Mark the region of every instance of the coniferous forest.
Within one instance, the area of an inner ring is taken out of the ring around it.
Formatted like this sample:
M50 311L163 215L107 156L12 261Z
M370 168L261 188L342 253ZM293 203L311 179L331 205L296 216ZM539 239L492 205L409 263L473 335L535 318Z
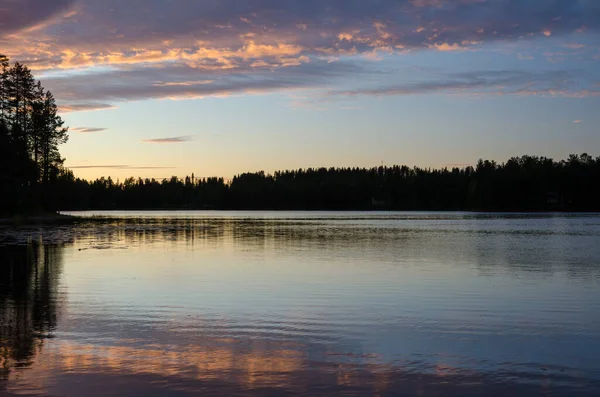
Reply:
M584 154L580 156L574 155L561 161L529 156L513 158L502 164L480 160L475 167L434 170L403 166L364 168L327 168L276 172L270 176L263 172L242 174L227 182L222 178L196 179L192 176L183 179L173 178L162 181L130 178L121 182L103 178L90 182L75 178L68 170L59 180L61 208L72 210L93 209L235 209L257 210L261 209L284 210L470 210L493 211L600 211L600 159Z
M59 209L59 204L56 200L55 186L62 168L63 161L60 156L59 145L68 141L67 131L59 114L55 99L51 93L45 90L41 83L35 80L30 69L19 63L10 64L7 57L0 55L0 187L2 194L0 201L0 213L12 214L45 211L53 211Z
M365 168L324 168L287 171L248 173L236 176L230 181L220 178L195 179L193 175L182 179L174 177L162 181L130 178L124 181L113 181L110 177L89 181L76 178L70 170L64 168L58 147L68 140L67 129L59 115L55 99L34 77L27 67L18 63L10 64L6 57L0 55L0 188L3 194L0 200L0 213L8 215L43 211L52 212L60 210L166 209L370 210L375 209L398 210L563 211L600 211L600 157L595 158L587 154L577 155L558 161L543 157L525 156L512 158L502 164L482 159L474 167L434 169L400 166Z

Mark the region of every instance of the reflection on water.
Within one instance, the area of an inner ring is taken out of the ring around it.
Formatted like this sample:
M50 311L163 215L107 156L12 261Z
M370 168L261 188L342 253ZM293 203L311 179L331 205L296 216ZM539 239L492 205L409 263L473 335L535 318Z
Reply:
M62 251L60 247L54 246L45 246L38 243L32 242L25 246L0 246L0 257L2 261L0 265L0 379L7 380L12 368L20 368L30 366L35 355L42 347L45 339L51 337L52 333L56 328L59 300L57 296L58 282L60 275L62 263Z
M0 229L0 395L46 396L314 395L396 396L463 395L572 395L591 396L600 394L600 254L600 217L591 216L436 214L248 214L182 213L169 217L165 214L97 220L72 226Z

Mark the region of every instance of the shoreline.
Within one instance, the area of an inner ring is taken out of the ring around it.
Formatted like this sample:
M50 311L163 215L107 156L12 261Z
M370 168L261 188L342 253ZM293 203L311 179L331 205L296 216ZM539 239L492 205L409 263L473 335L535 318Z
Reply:
M36 225L59 224L71 224L76 222L79 218L75 216L56 213L57 214L44 214L32 215L20 214L9 216L0 216L0 225Z
M206 210L156 209L154 210L114 210L82 211L63 211L67 214L61 212L49 214L0 216L0 226L70 225L83 222L104 222L108 220L131 219L130 215L122 217L117 214L121 212L134 214L139 213L145 213L149 215L163 213L205 212L213 214L226 213L255 213L266 212L274 214L297 213L313 214L326 213L343 213L350 214L355 213L376 215L383 213L391 215L396 214L424 213L437 214L444 214L459 213L475 215L479 214L494 215L511 215L515 216L522 215L585 215L600 216L600 212L596 211L546 211L542 210L522 211L487 211L465 210L353 210L236 210ZM87 215L84 213L97 213Z

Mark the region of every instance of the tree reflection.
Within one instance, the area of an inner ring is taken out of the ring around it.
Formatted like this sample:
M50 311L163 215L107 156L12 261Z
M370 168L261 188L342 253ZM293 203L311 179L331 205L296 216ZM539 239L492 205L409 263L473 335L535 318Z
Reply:
M46 246L37 242L31 242L25 246L0 246L0 315L0 379L7 379L12 369L30 366L37 351L42 347L44 340L52 337L52 333L56 328L58 315L59 279L62 267L62 246Z

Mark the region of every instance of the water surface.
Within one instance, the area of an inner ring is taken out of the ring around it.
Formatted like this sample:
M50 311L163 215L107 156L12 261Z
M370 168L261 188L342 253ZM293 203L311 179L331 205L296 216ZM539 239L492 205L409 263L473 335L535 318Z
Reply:
M358 213L246 212L111 212L108 219L69 226L0 228L0 395L42 396L277 396L281 395L446 396L600 396L600 216L586 214Z

